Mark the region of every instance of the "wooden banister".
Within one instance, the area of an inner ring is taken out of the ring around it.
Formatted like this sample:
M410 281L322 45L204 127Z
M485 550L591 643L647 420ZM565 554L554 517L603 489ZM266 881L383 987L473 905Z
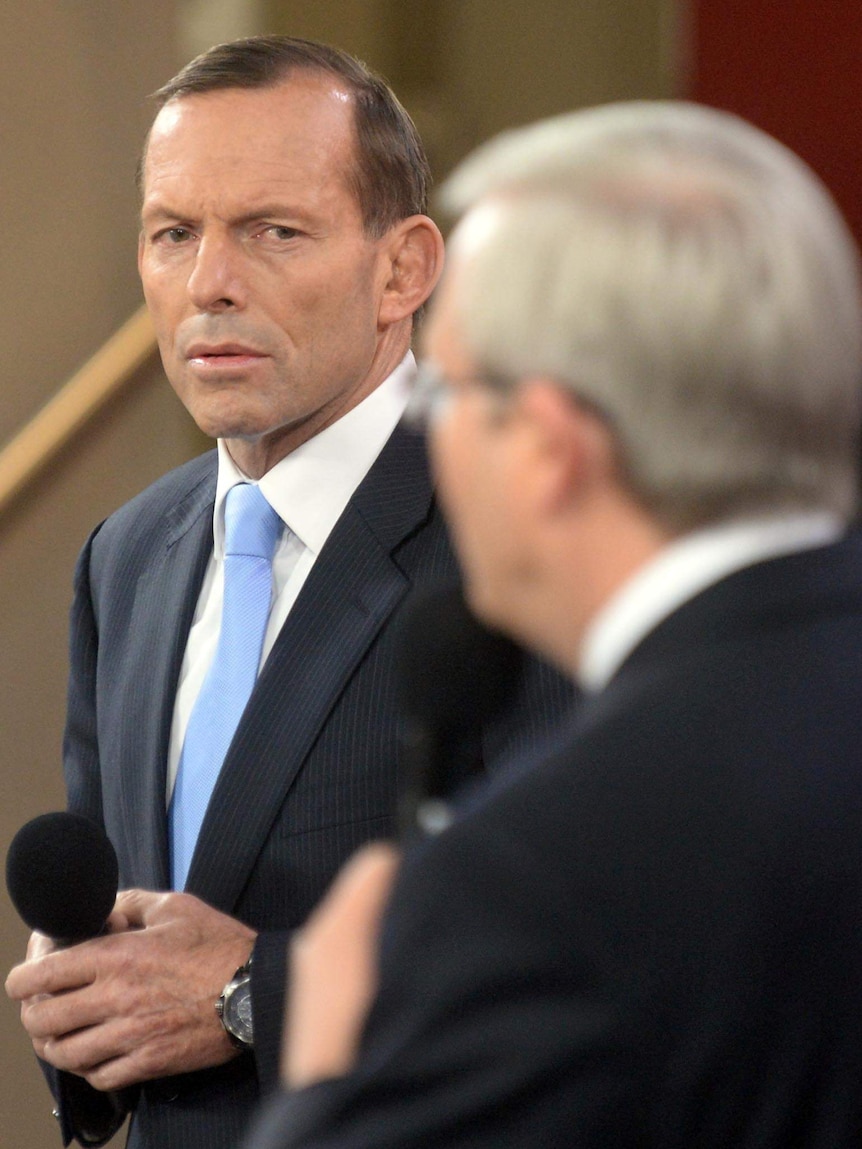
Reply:
M0 514L5 510L27 485L111 397L118 393L134 373L155 351L156 343L151 321L145 307L141 307L91 358L0 452Z

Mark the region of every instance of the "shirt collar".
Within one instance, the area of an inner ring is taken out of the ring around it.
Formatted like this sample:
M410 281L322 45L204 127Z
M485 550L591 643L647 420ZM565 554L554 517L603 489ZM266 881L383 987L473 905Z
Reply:
M847 524L825 511L733 521L693 532L664 547L657 556L634 574L601 609L588 627L579 653L577 678L584 691L595 692L605 687L625 659L646 635L685 602L728 575L761 561L835 542L844 532Z
M336 421L291 452L259 480L261 491L289 529L316 557L354 492L373 464L403 414L416 368L412 352L408 351L398 367L367 397ZM242 473L230 455L222 439L218 443L218 477L213 521L214 551L218 559L224 554L224 500L231 487L241 482L255 482Z

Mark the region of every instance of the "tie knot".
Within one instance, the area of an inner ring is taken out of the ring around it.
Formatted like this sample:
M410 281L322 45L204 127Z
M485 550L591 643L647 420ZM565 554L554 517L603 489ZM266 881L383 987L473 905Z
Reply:
M262 494L258 486L245 483L240 483L231 488L226 497L225 510L225 555L250 555L263 558L271 562L281 526L281 519Z

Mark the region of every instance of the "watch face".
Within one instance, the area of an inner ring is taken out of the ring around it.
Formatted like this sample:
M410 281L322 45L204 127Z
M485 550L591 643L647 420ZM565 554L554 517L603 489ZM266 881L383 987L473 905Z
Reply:
M247 978L228 996L224 1009L224 1022L227 1029L243 1042L249 1045L253 1044L253 1032L252 1009L250 983Z

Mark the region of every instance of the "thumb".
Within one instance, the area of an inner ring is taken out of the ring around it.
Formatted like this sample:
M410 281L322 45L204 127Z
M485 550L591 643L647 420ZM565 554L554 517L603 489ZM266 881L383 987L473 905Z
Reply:
M111 913L108 918L105 925L105 932L111 934L117 934L127 932L131 927L128 917L123 913L115 908Z
M169 895L141 889L133 888L119 892L109 922L112 932L121 932L113 926L114 921L124 929L142 928L153 923L154 917Z

